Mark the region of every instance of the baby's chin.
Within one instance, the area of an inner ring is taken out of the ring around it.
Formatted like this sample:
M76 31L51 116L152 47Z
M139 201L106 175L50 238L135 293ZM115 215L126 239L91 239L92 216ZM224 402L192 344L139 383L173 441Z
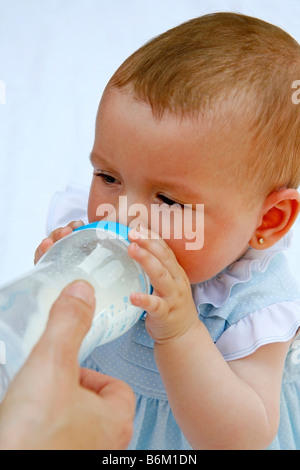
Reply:
M187 268L181 265L185 272L188 278L191 285L199 284L205 282L210 279L214 277L216 275L212 274L210 277L210 274L205 273L205 274L198 271L200 270L198 270L195 272L191 271Z
M210 270L205 272L205 273L200 271L199 269L194 272L187 269L185 271L191 285L194 285L203 283L208 281L214 278L219 275L226 267L224 267L224 269L216 270Z
M195 285L204 283L215 277L216 276L209 277L211 278L201 277L202 278L196 277L191 277L191 279L188 275L189 280L191 285Z

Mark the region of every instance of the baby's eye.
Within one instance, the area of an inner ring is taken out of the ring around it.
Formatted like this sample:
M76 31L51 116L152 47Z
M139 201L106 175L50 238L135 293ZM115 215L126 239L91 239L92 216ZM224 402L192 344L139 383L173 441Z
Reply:
M184 205L177 202L163 195L160 195L158 196L161 201L169 206L172 206L176 204L179 206L184 207Z
M112 176L111 175L99 172L94 172L95 176L101 177L104 183L109 184L113 184L118 182L118 180Z
M109 184L112 184L116 182L117 180L113 177L112 176L103 174L104 175L101 175L105 182Z

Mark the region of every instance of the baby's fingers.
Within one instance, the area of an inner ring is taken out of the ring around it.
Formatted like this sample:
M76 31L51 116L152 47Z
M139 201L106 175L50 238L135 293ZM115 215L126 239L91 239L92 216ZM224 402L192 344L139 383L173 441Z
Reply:
M172 276L168 270L156 256L146 249L140 246L136 243L132 243L128 248L128 252L132 259L138 262L143 269L149 277L152 286L159 296L163 297L167 297L172 295L174 288L174 282Z
M132 304L144 310L158 321L160 322L164 320L168 317L169 312L169 308L167 300L155 295L151 295L140 293L133 293L130 297Z
M68 235L73 231L71 227L70 226L66 226L66 227L56 229L48 237L43 240L37 249L35 253L34 262L35 265L39 260L49 249L56 242L62 238Z
M39 260L49 249L54 243L54 241L50 238L45 238L41 243L35 252L34 260L34 264L36 264Z
M54 242L56 242L61 239L70 234L77 228L78 228L83 225L84 225L82 221L72 221L74 222L70 222L67 226L54 230L49 236Z
M81 220L77 220L79 221L74 221L70 222L67 226L68 226L73 230L74 230L84 225L84 222Z
M34 262L35 265L39 260L49 249L56 242L61 239L70 234L77 228L84 225L84 224L80 219L79 221L75 221L71 222L66 226L55 230L46 238L43 240L37 249L35 253Z
M149 334L156 342L165 342L172 335L169 324L168 320L170 307L169 306L167 300L155 295L150 295L139 293L133 293L130 297L132 304L136 306L141 308L147 312L146 323L146 327Z

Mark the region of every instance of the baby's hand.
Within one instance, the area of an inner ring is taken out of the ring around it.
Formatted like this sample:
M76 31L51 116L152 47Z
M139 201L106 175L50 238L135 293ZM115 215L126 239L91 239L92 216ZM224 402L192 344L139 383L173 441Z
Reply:
M66 226L55 230L48 236L50 237L45 238L38 247L35 253L34 262L35 265L41 257L48 251L53 244L62 238L72 233L72 231L84 225L84 224L80 219L79 221L75 221L71 222Z
M149 277L154 290L152 295L137 293L133 293L130 298L133 305L140 307L147 311L146 324L147 331L154 340L158 343L165 343L185 334L185 333L199 324L197 312L192 296L191 288L189 280L185 272L178 262L173 252L164 241L160 238L151 239L151 232L142 228L141 231L132 230L129 234L129 237L132 242L128 249L129 255L140 264Z

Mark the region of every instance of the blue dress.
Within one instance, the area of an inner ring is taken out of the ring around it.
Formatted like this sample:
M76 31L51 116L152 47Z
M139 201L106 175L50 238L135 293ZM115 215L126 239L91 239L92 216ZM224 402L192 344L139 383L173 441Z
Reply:
M251 248L239 259L214 278L201 284L192 286L193 295L200 319L206 326L214 342L226 361L236 360L250 355L263 345L276 342L285 342L294 339L287 356L284 370L281 394L281 412L279 429L276 438L268 449L280 449L285 450L300 449L300 339L294 338L300 325L300 291L289 271L284 251L291 244L291 236L290 234L268 250L256 250ZM131 330L121 337L96 349L83 365L90 368L123 380L131 386L136 396L136 412L134 424L134 432L129 449L164 450L187 450L191 449L175 420L169 405L167 395L154 359L153 341L146 331L144 320L140 320ZM52 207L48 224L48 232L67 222L61 212ZM83 213L77 213L69 209L66 216L68 221L86 217ZM59 206L57 197L54 206Z

